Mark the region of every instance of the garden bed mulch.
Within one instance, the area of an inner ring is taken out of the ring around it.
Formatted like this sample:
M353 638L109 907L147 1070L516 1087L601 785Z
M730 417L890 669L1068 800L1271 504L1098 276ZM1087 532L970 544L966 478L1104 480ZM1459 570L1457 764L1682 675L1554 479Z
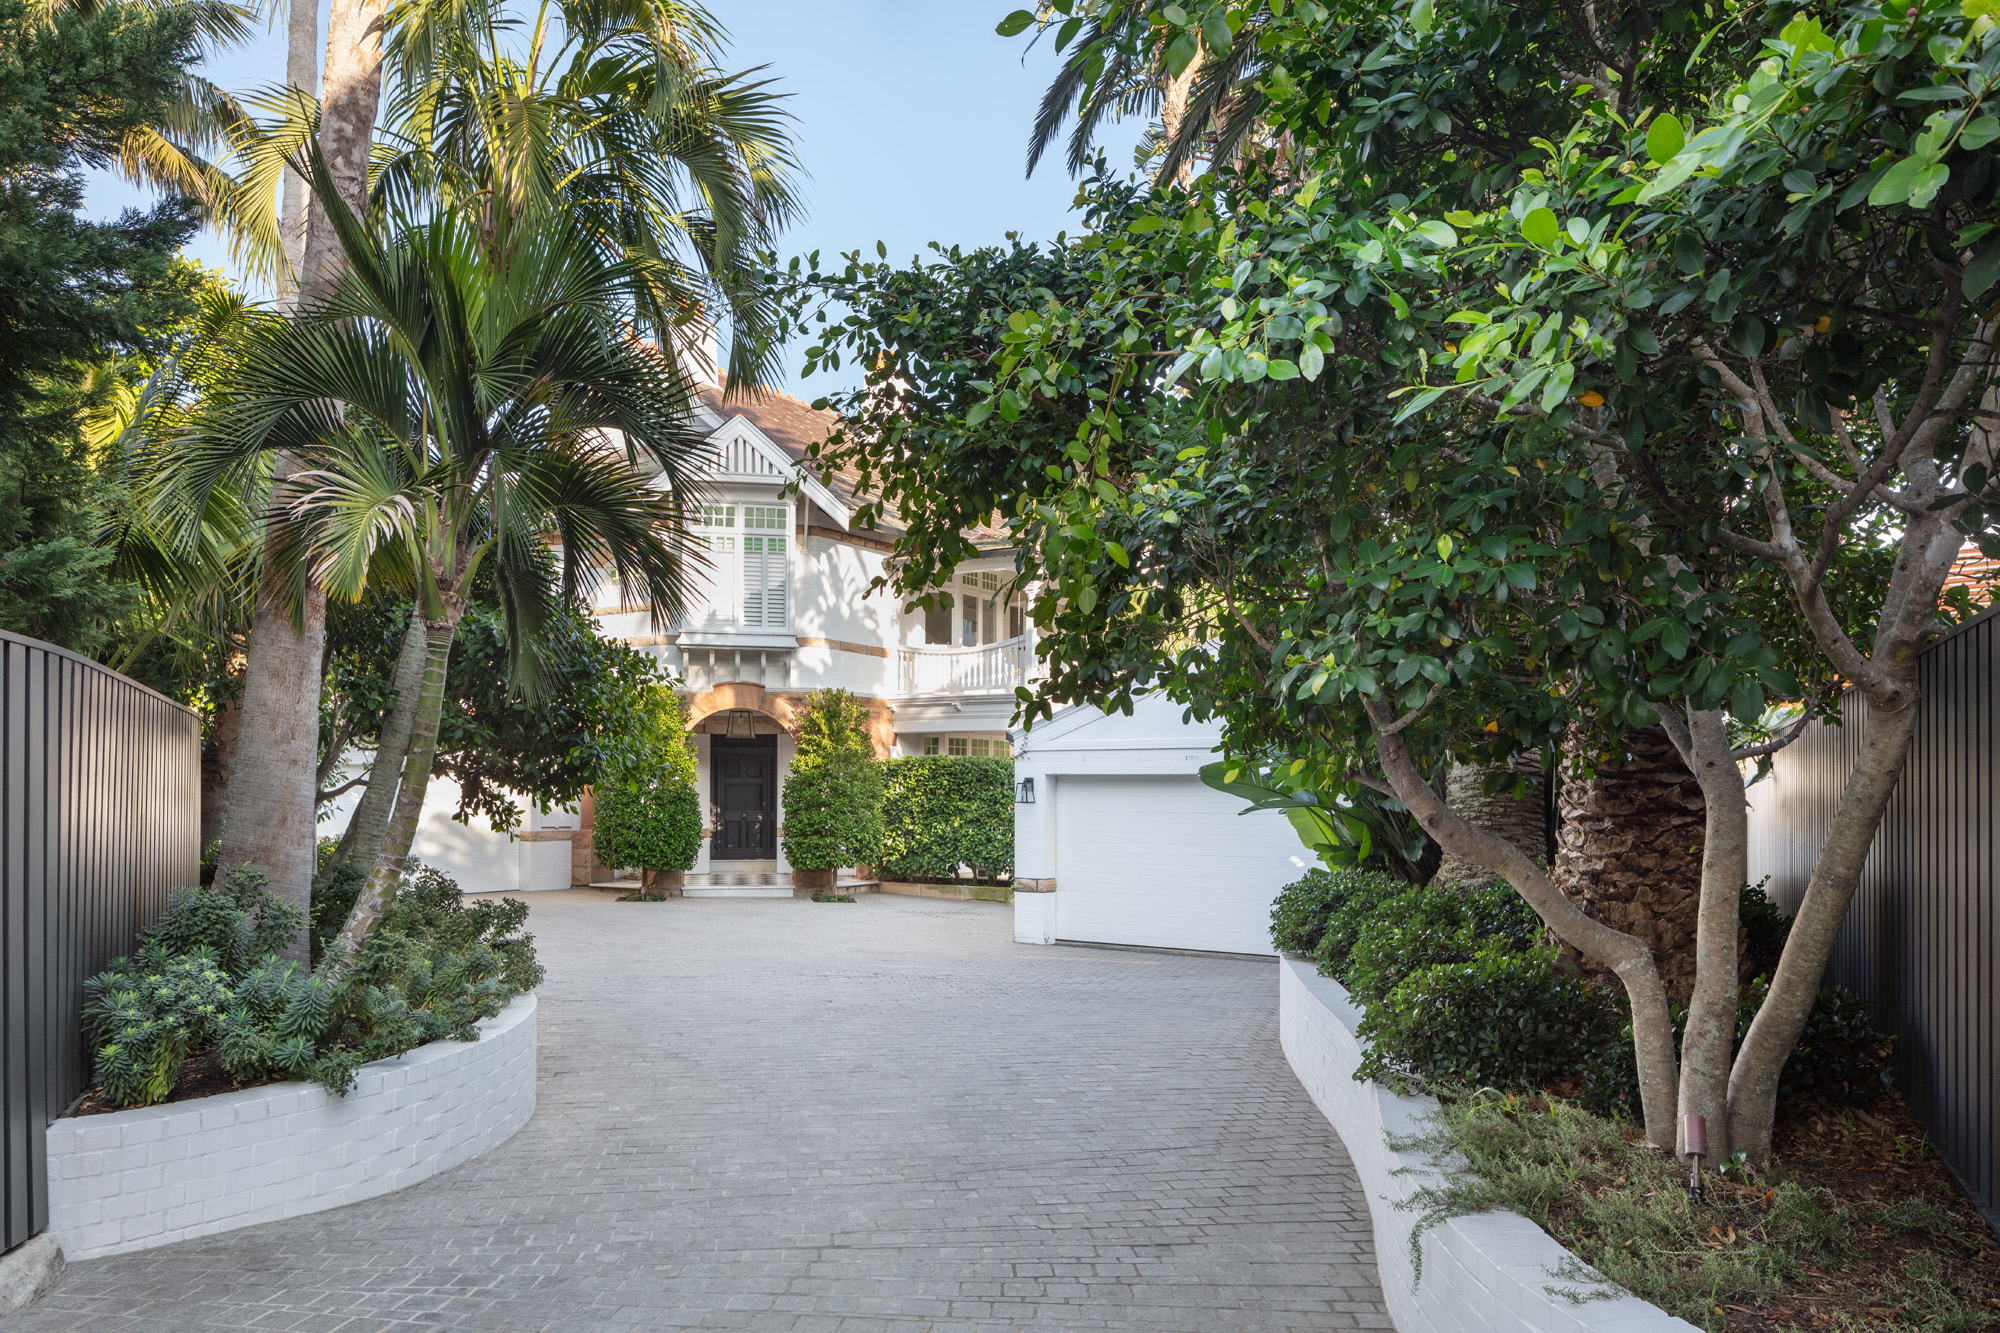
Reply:
M172 1092L159 1105L195 1099L292 1080L285 1076L279 1075L238 1082L222 1067L218 1054L212 1050L187 1058ZM120 1106L105 1099L101 1089L93 1083L70 1114L77 1116L105 1114L134 1108Z
M1955 1181L1898 1095L1891 1093L1864 1110L1804 1111L1782 1120L1774 1137L1774 1158L1792 1177L1831 1194L1840 1203L1835 1210L1859 1232L1842 1238L1843 1252L1834 1263L1804 1262L1791 1292L1723 1307L1729 1331L1917 1327L1944 1329L2000 1328L2000 1242ZM1939 1287L1951 1291L1962 1313L1936 1315L1940 1302L1921 1298ZM1919 1223L1907 1229L1880 1224L1884 1212Z

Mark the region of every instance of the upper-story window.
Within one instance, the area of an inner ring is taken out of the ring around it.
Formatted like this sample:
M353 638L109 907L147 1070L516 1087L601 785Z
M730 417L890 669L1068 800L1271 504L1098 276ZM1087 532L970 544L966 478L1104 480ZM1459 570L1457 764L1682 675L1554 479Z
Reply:
M747 628L781 629L786 625L789 575L788 550L789 512L786 506L743 506L742 623Z
M735 626L752 629L783 629L787 623L789 588L789 510L786 506L703 504L694 515L698 536L709 561L710 596L708 610L699 619L714 627Z
M1025 599L1013 588L1011 577L1003 571L973 571L962 574L942 584L937 591L951 593L955 607L938 606L924 615L924 640L925 644L968 648L998 643L1025 634Z

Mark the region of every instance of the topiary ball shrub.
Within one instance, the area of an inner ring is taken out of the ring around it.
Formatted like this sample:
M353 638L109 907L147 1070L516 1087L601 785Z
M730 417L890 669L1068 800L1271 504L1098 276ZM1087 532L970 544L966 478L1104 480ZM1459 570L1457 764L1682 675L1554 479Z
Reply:
M1519 952L1500 940L1488 940L1468 960L1429 966L1409 973L1368 1010L1357 1031L1369 1049L1354 1077L1383 1080L1397 1086L1451 1084L1508 1089L1535 1088L1577 1074L1579 1055L1617 1039L1621 1013L1610 995L1578 975L1558 970L1555 951L1541 947Z
M1272 907L1270 932L1274 948L1284 954L1313 955L1333 918L1350 900L1358 899L1367 903L1378 902L1407 890L1411 886L1389 874L1353 867L1332 869L1316 868L1281 890Z
M1502 885L1463 891L1431 887L1410 888L1380 903L1357 933L1345 969L1338 977L1364 1007L1379 1002L1404 979L1420 969L1442 964L1466 962L1490 943L1516 953L1532 949L1540 942L1541 922L1512 888Z
M594 809L594 852L598 859L609 866L630 866L661 871L685 871L694 864L701 846L702 815L698 793L692 785L677 780L659 783L624 782L599 789Z

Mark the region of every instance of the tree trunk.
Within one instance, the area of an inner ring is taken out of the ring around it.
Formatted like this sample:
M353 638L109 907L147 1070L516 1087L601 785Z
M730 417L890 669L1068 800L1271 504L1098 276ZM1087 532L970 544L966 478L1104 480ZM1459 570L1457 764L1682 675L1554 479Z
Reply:
M1844 788L1768 992L1745 1037L1729 1079L1729 1126L1732 1143L1758 1163L1768 1159L1779 1077L1809 1017L1828 962L1886 807L1905 765L1918 716L1913 688L1905 706L1892 712L1877 709L1870 720L1869 733Z
M232 770L241 715L241 695L232 695L225 698L218 706L203 749L201 764L201 812L200 845L202 858L206 860L217 843L224 822L225 800Z
M289 168L283 173L280 222L282 246L291 272L278 281L277 303L280 310L288 310L295 304L299 288L299 275L303 272L311 197L304 178ZM307 96L318 96L319 51L316 0L290 0L288 13L286 83Z
M1646 1138L1653 1146L1670 1152L1676 1144L1676 1061L1668 1005L1651 952L1642 941L1588 917L1556 888L1542 868L1507 840L1473 826L1438 796L1417 770L1388 708L1375 700L1363 701L1374 731L1378 758L1390 788L1446 852L1490 871L1511 885L1559 938L1577 948L1583 957L1611 970L1624 985L1631 1007L1635 1050Z
M374 125L380 102L384 0L333 0L329 15L324 72L319 144L338 194L358 214L365 215L368 203L368 169ZM347 264L333 229L318 220L322 207L315 198L311 210L314 220L307 231L300 281L307 302L321 301L337 287Z
M1542 779L1539 766L1452 764L1446 784L1445 802L1472 826L1505 839L1541 865L1547 866L1549 859L1544 807L1538 788ZM1497 881L1498 877L1491 871L1446 852L1430 882L1435 885L1457 889L1473 888ZM1501 772L1508 776L1509 787L1489 796L1484 789L1488 776ZM1515 780L1525 775L1530 779L1528 792L1516 797Z
M1643 941L1652 952L1663 984L1674 1004L1685 1004L1692 991L1696 971L1695 938L1700 908L1704 806L1701 787L1663 730L1655 726L1626 734L1622 755L1600 761L1587 778L1576 770L1584 765L1584 728L1576 727L1563 747L1567 774L1560 793L1561 820L1551 877L1567 898L1593 919ZM1587 972L1605 972L1570 944L1564 951Z
M268 573L256 604L246 665L235 754L231 768L216 863L218 871L244 864L268 877L270 891L308 911L316 858L316 780L325 606L323 592L307 587L301 625L295 625L274 594L275 576ZM310 954L303 932L283 954L288 959L305 961Z
M1742 777L1731 751L1726 719L1720 710L1692 712L1684 731L1677 726L1674 733L1704 798L1705 819L1694 949L1695 970L1682 1045L1679 1106L1682 1137L1677 1149L1685 1156L1685 1118L1696 1113L1704 1117L1709 1161L1726 1162L1733 1151L1728 1122L1728 1081L1733 1058L1743 929L1740 924L1740 896L1747 876L1748 812Z
M1179 138L1192 88L1201 67L1202 59L1199 53L1179 76L1170 79L1162 92L1161 110L1163 135L1169 149ZM1184 189L1191 186L1193 178L1191 155L1183 154L1174 175L1175 182Z
M420 608L413 607L392 676L392 702L380 728L368 780L334 856L327 862L327 869L354 861L372 867L384 847L402 769L418 712L427 656L427 629Z
M374 862L340 935L351 948L358 950L373 929L406 866L410 848L422 814L445 695L445 682L458 614L451 610L444 618L426 622L426 653L419 702L384 847Z

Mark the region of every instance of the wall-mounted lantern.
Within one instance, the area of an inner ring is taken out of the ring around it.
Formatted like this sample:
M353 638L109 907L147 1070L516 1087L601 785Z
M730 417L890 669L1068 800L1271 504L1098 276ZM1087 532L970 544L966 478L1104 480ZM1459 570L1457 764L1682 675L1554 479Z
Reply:
M1024 777L1017 785L1017 804L1035 804L1035 786L1033 777Z

